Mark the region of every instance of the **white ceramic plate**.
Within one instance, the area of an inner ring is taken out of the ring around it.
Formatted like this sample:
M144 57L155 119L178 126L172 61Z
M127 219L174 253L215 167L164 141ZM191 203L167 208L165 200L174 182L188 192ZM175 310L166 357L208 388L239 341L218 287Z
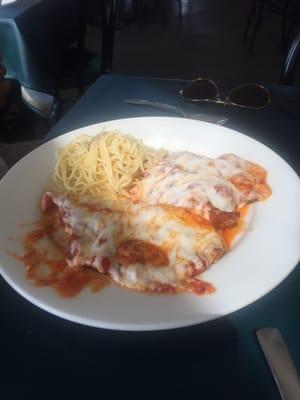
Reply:
M299 241L300 235L300 183L298 177L288 164L269 148L246 136L229 129L215 125L187 119L151 117L116 120L86 127L61 136L43 145L18 162L0 182L0 266L3 277L13 288L28 300L45 310L69 320L88 325L105 328L127 330L152 330L186 326L211 320L237 310L257 300L277 285L289 274L299 261L300 251ZM24 231L20 224L37 220L39 215L39 201L45 185L51 176L57 149L67 144L74 136L84 133L92 135L100 132L104 125L107 128L117 128L126 133L130 133L143 139L145 143L157 147L164 147L170 151L187 150L210 156L217 156L223 153L231 152L264 166L268 171L273 194L267 201L254 204L248 219L246 230L230 251L205 274L205 279L213 284L217 289L215 294L200 297L190 294L171 296L166 295L148 296L113 287L108 287L94 295L88 290L82 291L77 297L70 299L62 299L49 288L35 288L25 277L24 266L9 255L8 250L20 251L20 243L10 238L20 236Z

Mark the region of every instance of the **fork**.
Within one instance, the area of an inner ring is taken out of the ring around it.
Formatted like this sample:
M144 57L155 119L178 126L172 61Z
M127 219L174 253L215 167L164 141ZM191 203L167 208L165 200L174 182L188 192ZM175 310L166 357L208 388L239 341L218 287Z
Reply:
M194 119L214 123L220 125L224 125L229 119L223 116L222 117L203 113L188 113L177 107L169 104L151 101L144 99L130 98L123 101L127 104L147 106L159 109L163 111L172 112L177 114L185 118Z

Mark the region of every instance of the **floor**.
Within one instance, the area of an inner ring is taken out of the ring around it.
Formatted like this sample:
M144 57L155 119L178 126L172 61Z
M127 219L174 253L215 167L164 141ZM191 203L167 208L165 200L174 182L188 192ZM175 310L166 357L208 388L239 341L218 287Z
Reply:
M178 0L169 0L168 24L164 27L159 16L150 10L150 0L144 2L148 6L142 28L138 20L130 15L131 0L124 0L121 16L119 21L114 53L113 73L162 77L191 79L205 75L220 84L225 80L235 83L249 82L278 83L284 54L281 38L281 19L275 15L267 15L257 37L253 53L249 53L247 43L243 42L242 37L250 7L251 0L182 0L183 19L181 24L178 15ZM47 131L46 125L30 111L24 111L19 124L8 133L2 136L6 142L16 142L32 140L39 140L43 138ZM100 33L98 28L90 27L87 33L87 46L92 49L99 50ZM64 94L66 99L76 100L76 90ZM14 162L14 152L10 152L9 166ZM66 103L65 112L70 107L70 103ZM0 156L4 154L0 143ZM300 83L299 73L295 83Z
M170 8L168 25L163 27L159 19L149 18L145 23L143 29L139 29L138 23L123 27L117 34L114 61L113 72L130 74L190 79L204 75L220 81L225 80L272 82L278 82L283 55L283 49L280 35L281 21L280 17L273 15L267 15L257 38L253 53L249 54L247 44L242 41L243 34L250 7L251 1L229 0L182 0L183 10L183 20L181 26L178 17L177 0L169 0Z

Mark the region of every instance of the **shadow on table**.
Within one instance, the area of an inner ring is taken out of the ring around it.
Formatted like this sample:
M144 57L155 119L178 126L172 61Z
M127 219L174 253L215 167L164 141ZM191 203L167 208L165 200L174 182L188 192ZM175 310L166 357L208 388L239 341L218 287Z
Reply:
M119 332L86 327L65 321L40 310L17 295L3 282L1 286L1 309L5 330L2 330L2 343L6 343L2 350L2 363L5 367L2 381L14 398L21 393L23 398L33 399L46 390L48 395L60 393L60 398L86 397L90 395L99 396L108 392L113 399L116 395L135 397L150 397L155 398L179 396L183 398L207 396L220 399L226 398L239 399L243 398L240 389L240 371L237 334L233 325L229 320L223 318L204 324L186 328L152 332ZM18 385L13 384L17 376Z

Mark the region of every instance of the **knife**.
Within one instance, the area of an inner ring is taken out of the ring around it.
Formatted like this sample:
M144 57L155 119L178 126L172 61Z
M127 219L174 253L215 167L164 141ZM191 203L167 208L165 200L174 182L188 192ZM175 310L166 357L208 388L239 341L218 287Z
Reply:
M260 345L266 358L283 400L300 400L300 380L294 364L286 344L279 330L274 328L265 328L255 331Z
M152 107L163 111L175 113L180 115L181 117L194 119L206 122L210 122L219 125L223 125L228 122L228 118L223 116L219 116L203 113L188 113L176 106L164 103L149 100L145 99L129 98L131 99L124 99L124 103L132 105L136 105Z

